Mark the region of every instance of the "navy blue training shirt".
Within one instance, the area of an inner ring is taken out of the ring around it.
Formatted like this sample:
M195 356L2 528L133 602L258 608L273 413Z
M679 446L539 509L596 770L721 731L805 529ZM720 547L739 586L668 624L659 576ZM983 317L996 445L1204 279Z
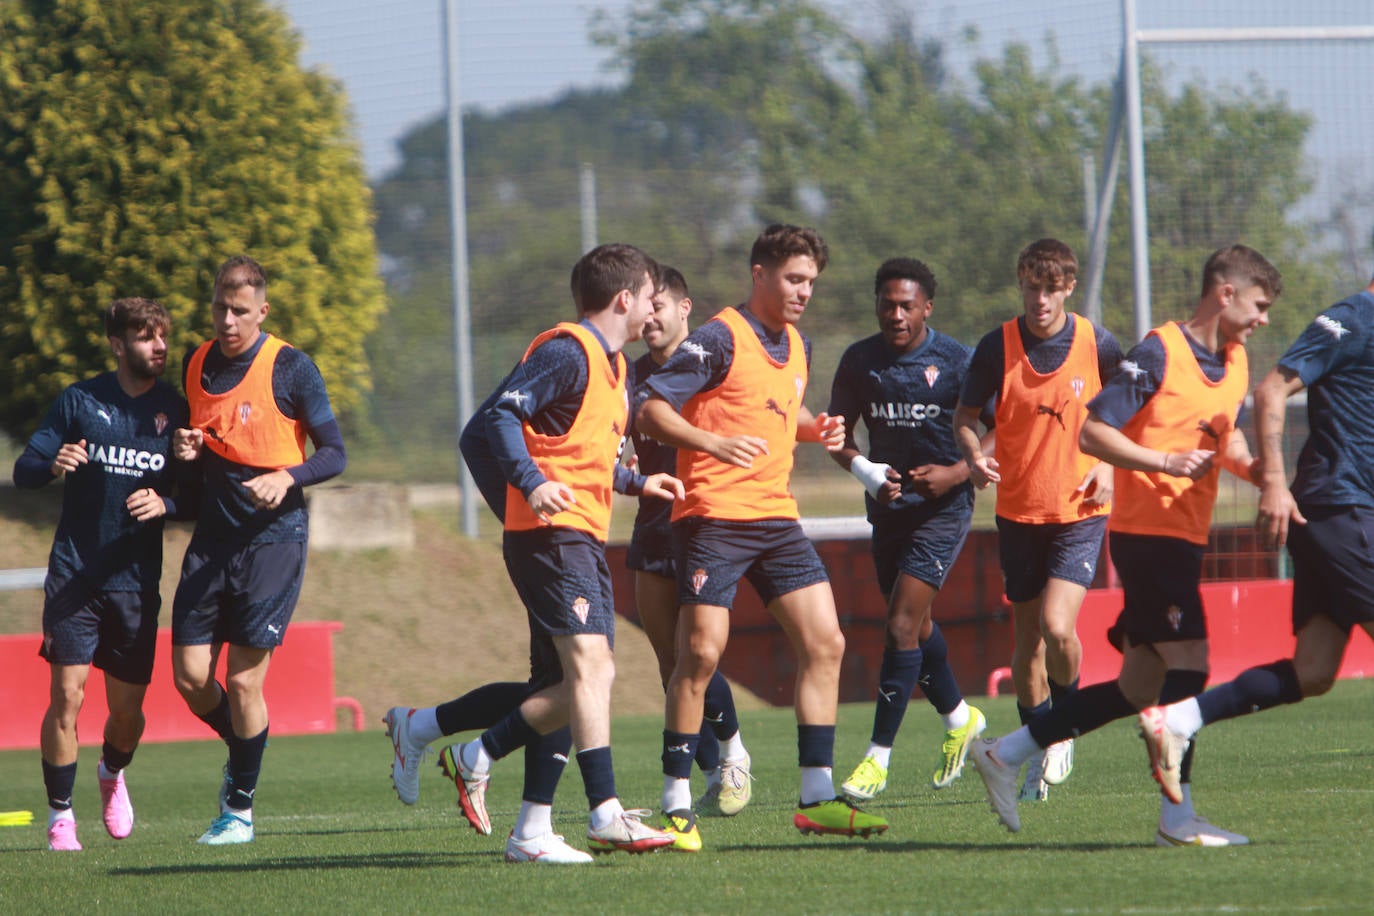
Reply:
M865 493L867 516L872 521L921 505L926 500L912 489L906 472L925 465L951 466L964 460L953 438L953 416L970 362L971 348L929 327L924 341L909 352L899 354L877 333L848 347L839 362L832 385L828 414L844 417L846 430L851 436L861 418L869 434L869 459L892 466L903 478L903 494L885 507ZM972 484L967 482L955 488L938 501L941 506L957 500L972 502ZM985 410L984 423L992 424Z
M1295 372L1308 389L1307 404L1309 436L1299 455L1292 492L1300 506L1357 506L1374 509L1374 371L1374 295L1365 290L1326 309L1309 325L1279 361L1279 365Z
M87 463L65 475L62 510L50 554L48 575L60 578L79 577L107 591L155 591L161 578L163 517L142 523L133 519L124 503L134 491L150 487L163 496L168 518L186 518L194 511L194 469L170 457L173 431L190 421L186 401L168 384L160 380L139 397L130 397L122 388L115 373L109 372L70 386L56 400L16 461L13 482L21 488L38 488L54 480L50 467L62 445L86 440Z

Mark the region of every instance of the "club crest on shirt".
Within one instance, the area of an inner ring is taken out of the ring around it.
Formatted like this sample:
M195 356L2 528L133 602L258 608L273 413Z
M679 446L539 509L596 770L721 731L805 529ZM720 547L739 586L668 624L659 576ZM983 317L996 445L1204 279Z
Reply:
M1180 632L1182 620L1183 615L1181 609L1177 606L1170 606L1167 611L1166 617L1169 625L1174 632Z
M709 577L704 568L697 568L693 573L690 581L694 594L700 594Z
M1084 390L1086 386L1085 380L1080 376L1074 376L1071 380L1071 386L1075 394L1075 397L1081 399Z
M155 414L153 419L155 431L159 436L164 432L168 424L168 416L164 413L160 412Z
M238 405L238 413L240 424L245 425L247 424L252 411L252 405L248 402L243 402Z
M940 375L940 371L938 367L934 365L927 365L924 370L924 376L929 387L933 388Z
M590 610L590 602L585 597L579 596L573 602L571 606L571 610L584 625L587 621Z
M800 400L804 392L806 383L805 379L800 375L796 375L794 378L794 386L796 394L796 398Z

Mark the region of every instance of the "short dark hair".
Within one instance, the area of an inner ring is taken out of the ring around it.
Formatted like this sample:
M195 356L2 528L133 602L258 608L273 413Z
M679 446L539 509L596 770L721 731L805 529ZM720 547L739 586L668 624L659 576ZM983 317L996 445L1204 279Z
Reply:
M1078 268L1078 261L1069 245L1055 238L1042 238L1025 247L1019 254L1017 264L1017 278L1036 287L1056 290L1065 288L1075 280Z
M937 283L933 272L924 262L910 258L899 257L886 260L876 271L874 289L875 295L881 292L883 286L888 282L895 279L910 280L919 285L928 299L933 299L936 293Z
M689 291L687 281L681 272L673 267L662 264L661 269L660 289L673 293L676 298L680 299L689 296Z
M1256 285L1262 288L1270 299L1278 298L1282 291L1281 274L1274 265L1255 249L1238 243L1217 250L1208 259L1203 268L1201 295L1205 296L1218 286L1227 282L1249 285Z
M154 300L137 297L115 299L105 310L104 321L107 337L123 338L129 330L142 331L148 329L161 329L165 334L170 328L170 316L164 306Z
M268 282L267 272L261 264L247 255L238 255L225 260L216 273L214 288L216 293L222 289L236 289L246 286L250 286L260 293L265 293Z
M661 269L657 262L638 247L624 243L609 243L595 248L585 254L573 268L574 300L582 314L594 314L603 311L621 290L636 291L647 276L657 291L661 282Z
M824 271L828 258L828 247L816 229L786 224L770 224L755 240L750 253L750 265L760 265L766 268L772 268L782 264L792 257L805 256L815 260L818 272Z

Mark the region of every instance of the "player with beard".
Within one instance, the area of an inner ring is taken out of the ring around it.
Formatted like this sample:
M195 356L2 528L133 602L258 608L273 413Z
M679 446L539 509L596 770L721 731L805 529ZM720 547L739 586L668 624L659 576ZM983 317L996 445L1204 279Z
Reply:
M98 773L106 829L115 840L129 836L135 819L124 776L144 729L143 701L152 672L159 610L163 519L188 517L194 510L193 477L170 459L173 431L187 422L187 402L160 378L165 369L170 316L161 304L141 297L115 300L106 311L104 324L117 369L70 386L59 396L17 460L13 472L15 486L35 489L64 478L63 504L45 579L42 656L51 664L51 699L42 721L40 741L44 781L49 800L49 849L81 850L71 803L78 758L77 720L91 664L104 671L108 710Z

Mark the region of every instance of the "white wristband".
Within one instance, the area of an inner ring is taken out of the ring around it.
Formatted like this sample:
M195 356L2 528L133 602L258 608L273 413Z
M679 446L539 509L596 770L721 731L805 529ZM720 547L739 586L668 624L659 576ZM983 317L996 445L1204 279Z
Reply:
M888 481L887 472L891 469L890 465L883 463L874 463L862 456L857 456L852 460L849 470L864 486L869 495L876 499L880 490Z

